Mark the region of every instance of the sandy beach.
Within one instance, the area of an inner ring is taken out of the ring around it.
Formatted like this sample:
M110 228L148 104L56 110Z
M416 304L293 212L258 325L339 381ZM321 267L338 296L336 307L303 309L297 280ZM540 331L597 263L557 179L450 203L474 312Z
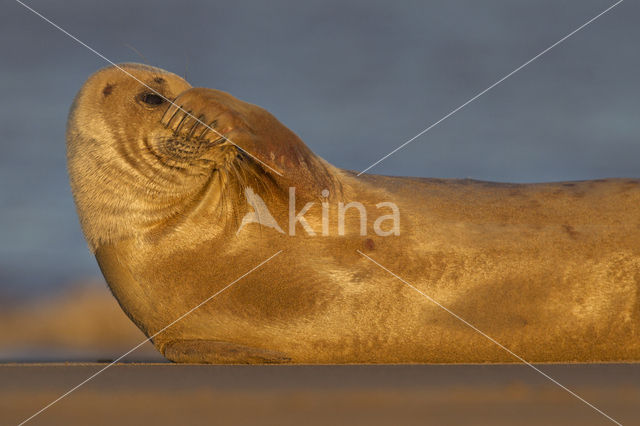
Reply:
M475 424L484 425L603 425L611 423L603 416L525 365L311 366L221 366L158 364L116 364L94 379L32 420L29 424L38 425L90 424L95 425L132 424L178 425L233 424L289 425L356 424L379 425L393 424L414 425L432 424L445 425ZM0 366L0 424L17 424L107 364L62 363L58 364L5 364ZM541 369L626 426L640 423L640 364L601 364L597 365L541 365Z

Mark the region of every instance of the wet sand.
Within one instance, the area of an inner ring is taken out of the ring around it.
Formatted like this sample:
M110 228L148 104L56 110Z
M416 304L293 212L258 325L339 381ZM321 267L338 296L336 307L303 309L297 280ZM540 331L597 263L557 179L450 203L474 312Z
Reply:
M230 424L291 425L356 424L379 425L467 424L490 425L536 424L555 425L602 425L613 424L600 414L525 365L397 365L374 366L218 366L162 364L116 364L94 379L29 422L34 425L127 425L131 424L178 425ZM0 364L0 425L17 424L107 364ZM626 426L640 423L640 364L612 364L580 365L538 365L542 370Z

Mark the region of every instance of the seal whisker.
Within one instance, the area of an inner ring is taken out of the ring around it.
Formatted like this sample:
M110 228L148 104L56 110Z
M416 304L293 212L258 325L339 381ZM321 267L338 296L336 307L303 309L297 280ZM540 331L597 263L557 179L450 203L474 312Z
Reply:
M199 136L199 138L204 138L207 133L216 127L217 123L217 120L213 120L208 126L205 126L203 131Z
M165 126L165 128L169 128L170 125L173 120L177 115L177 114L183 110L182 107L183 106L177 106L174 102L168 109L168 110L174 107L175 105L175 111L174 109L173 113L166 123Z
M221 144L228 140L224 135L223 136L217 139L212 142L212 146L220 145Z
M161 123L163 123L167 114L172 108L177 107L176 106L175 102L177 99L177 97L176 97L171 100L170 99L170 104L165 110L160 120ZM178 109L176 108L176 112ZM174 113L175 115L175 110Z
M200 115L197 119L198 120L194 120L194 123L190 130L188 132L186 136L188 138L194 137L193 136L196 130L201 123L204 119L205 118L204 115Z
M191 110L185 112L182 118L179 122L174 130L174 135L178 135L182 126L189 117L191 116L192 112Z

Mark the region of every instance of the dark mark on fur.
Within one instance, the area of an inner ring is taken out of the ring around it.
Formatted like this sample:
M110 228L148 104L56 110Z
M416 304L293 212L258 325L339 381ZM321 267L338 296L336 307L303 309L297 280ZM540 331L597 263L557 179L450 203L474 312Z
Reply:
M368 238L364 241L364 248L369 251L371 251L375 249L375 245L372 239Z
M565 224L564 226L563 224L563 228L568 235L573 239L576 239L578 235L578 232L570 225Z
M105 97L110 95L112 92L114 85L112 84L107 84L104 88L102 92Z

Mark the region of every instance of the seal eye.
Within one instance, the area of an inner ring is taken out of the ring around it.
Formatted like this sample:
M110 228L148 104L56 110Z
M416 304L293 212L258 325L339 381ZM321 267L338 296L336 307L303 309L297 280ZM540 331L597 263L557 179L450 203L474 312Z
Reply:
M158 106L164 103L165 99L161 96L158 95L154 93L143 93L138 96L139 100L144 103L151 106Z

